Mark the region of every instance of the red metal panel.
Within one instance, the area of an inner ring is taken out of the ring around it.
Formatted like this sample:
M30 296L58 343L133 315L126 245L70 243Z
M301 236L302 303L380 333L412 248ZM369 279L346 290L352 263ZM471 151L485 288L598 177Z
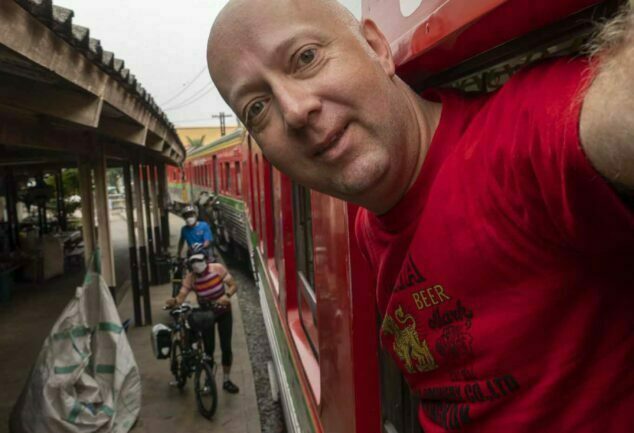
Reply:
M373 273L360 252L354 233L354 223L358 207L348 203L348 216L350 253L349 262L351 277L349 285L351 334L352 342L352 359L355 396L355 416L357 433L382 433L380 410L380 392L378 356L378 332L376 320L377 314L374 287L371 277Z
M355 367L352 362L352 341L350 317L351 306L349 295L348 226L346 206L344 202L313 191L311 197L313 242L315 271L315 289L318 309L319 345L322 398L320 402L320 410L323 428L327 432L355 432L355 427L353 418L355 397L353 372Z
M475 55L488 50L500 44L552 23L556 22L574 13L601 2L597 0L558 0L554 1L532 0L424 0L415 12L406 18L400 11L399 0L363 0L363 16L375 20L390 42L399 74L408 82L455 65Z

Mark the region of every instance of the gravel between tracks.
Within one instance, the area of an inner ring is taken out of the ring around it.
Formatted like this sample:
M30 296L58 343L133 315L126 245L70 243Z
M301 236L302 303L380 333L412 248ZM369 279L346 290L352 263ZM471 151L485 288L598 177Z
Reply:
M267 363L273 360L267 338L266 330L259 301L258 289L252 277L248 264L242 264L225 256L225 262L229 270L238 285L238 299L243 321L256 390L262 433L286 433L280 401L273 401L271 394Z

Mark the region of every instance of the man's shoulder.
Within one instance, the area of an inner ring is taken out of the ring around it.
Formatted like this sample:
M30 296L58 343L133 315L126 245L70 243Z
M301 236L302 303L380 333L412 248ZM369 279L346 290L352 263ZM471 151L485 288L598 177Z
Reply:
M225 266L220 263L209 263L208 269L212 272L222 275L228 273L227 268L226 270Z
M520 94L529 99L533 99L547 104L549 100L558 98L562 93L566 93L569 87L577 88L579 82L590 74L590 64L588 59L584 57L558 57L539 61L520 70L513 75L498 93L503 95L511 92L515 95Z

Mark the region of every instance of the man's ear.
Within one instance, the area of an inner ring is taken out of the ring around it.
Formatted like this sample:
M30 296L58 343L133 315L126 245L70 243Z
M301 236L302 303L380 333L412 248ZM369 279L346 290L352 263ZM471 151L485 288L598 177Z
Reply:
M386 73L390 77L394 76L395 72L395 67L389 43L384 35L373 20L369 19L364 19L361 25L361 30L363 35L370 47L376 54L381 65Z

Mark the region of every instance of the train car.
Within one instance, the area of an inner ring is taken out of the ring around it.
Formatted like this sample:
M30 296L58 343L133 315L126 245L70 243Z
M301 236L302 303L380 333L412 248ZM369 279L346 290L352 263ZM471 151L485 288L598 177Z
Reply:
M173 168L168 173L169 191L174 210L178 212L184 205L195 204L203 191L210 194L211 200L206 204L214 235L217 237L219 248L224 251L230 251L235 254L246 256L248 249L247 228L243 196L244 175L242 165L241 144L245 136L244 128L238 128L233 132L206 145L188 150L186 161L182 168Z
M248 134L243 134L227 167L221 163L221 145L211 145L188 154L184 177L191 182L193 196L202 186L220 194L219 179L232 168L243 177L239 195L234 197L246 220L246 243L260 294L262 309L274 360L274 370L289 432L368 433L412 433L421 431L416 416L418 403L393 363L381 350L378 343L379 318L376 310L372 272L362 258L353 233L357 207L300 186L272 167ZM562 0L551 2L515 0L362 0L363 16L375 20L388 37L396 60L398 74L417 91L436 86L451 86L465 91L488 92L496 89L522 66L547 57L578 52L592 30L592 19L614 13L619 3L590 0Z

